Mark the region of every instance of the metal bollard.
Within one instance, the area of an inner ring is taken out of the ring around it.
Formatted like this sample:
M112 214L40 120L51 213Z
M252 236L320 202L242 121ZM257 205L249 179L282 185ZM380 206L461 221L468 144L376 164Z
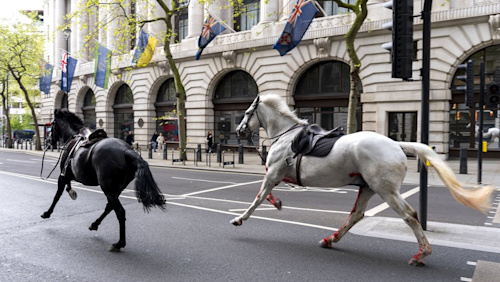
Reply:
M196 158L197 162L201 162L202 160L202 151L201 144L199 144L197 145Z
M163 159L166 159L164 160L168 159L168 156L166 143L164 143L162 149L163 147Z
M262 160L261 164L264 165L265 165L267 158L267 149L266 145L263 145L262 148Z
M222 158L222 154L221 145L219 144L217 144L217 162L220 163Z
M238 163L240 164L244 164L244 151L243 146L244 145L240 144L238 149L239 157Z
M153 144L154 143L150 142L148 144L148 159L152 159L153 157Z
M466 174L468 173L467 160L467 148L461 148L460 151L460 174Z

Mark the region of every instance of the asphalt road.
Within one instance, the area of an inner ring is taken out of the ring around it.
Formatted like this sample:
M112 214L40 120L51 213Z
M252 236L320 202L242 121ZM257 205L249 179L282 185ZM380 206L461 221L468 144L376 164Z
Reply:
M356 198L356 187L325 190L291 188L280 184L273 193L285 202L283 210L279 211L266 204L239 228L228 222L248 207L258 191L261 177L253 175L206 172L181 169L152 168L153 173L168 201L166 213L154 208L148 215L134 198L132 191L125 190L121 200L127 212L127 245L121 253L111 253L107 251L110 245L118 240L118 223L114 214L110 214L96 232L86 229L102 212L107 201L98 188L73 184L80 196L73 202L65 193L50 219L42 220L39 215L49 207L56 189L55 179L43 180L39 178L41 158L30 154L0 151L0 281L283 281L456 281L473 276L475 268L473 263L479 260L499 262L498 254L438 246L433 246L434 253L426 259L428 265L423 268L408 267L406 263L419 247L414 243L347 234L332 250L317 247L318 240L329 235L343 224ZM461 206L453 200L448 191L441 187L431 187L429 191L429 220L483 226L486 216ZM382 200L374 196L368 209L377 216L396 216L391 210L379 209ZM402 190L413 207L418 209L418 195L413 186L405 185ZM46 160L44 176L54 164L56 160Z

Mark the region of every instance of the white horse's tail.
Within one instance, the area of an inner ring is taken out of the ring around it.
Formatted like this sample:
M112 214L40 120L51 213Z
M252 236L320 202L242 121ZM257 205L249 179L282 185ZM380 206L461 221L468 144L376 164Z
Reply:
M420 143L398 142L405 153L418 156L420 160L424 162L427 160L437 172L443 182L449 189L453 197L459 202L464 205L475 209L485 214L491 207L491 194L494 189L490 186L473 189L463 189L452 169L428 146Z

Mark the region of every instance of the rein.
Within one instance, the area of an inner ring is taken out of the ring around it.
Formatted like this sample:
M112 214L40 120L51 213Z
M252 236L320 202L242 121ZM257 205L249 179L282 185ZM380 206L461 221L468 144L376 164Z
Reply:
M59 157L56 163L53 168L47 176L47 177L44 178L42 175L43 174L44 160L47 149L48 151L48 147L47 145L45 149L42 158L42 162L40 174L40 178L43 180L47 180L51 175L56 168L60 161L62 157L62 154L65 152L67 144L73 139L69 139L64 145L62 149L61 150Z

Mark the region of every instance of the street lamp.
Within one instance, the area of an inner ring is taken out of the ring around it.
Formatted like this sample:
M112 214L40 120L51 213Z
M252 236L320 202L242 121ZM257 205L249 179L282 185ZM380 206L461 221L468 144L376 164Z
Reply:
M69 61L69 38L71 33L71 29L68 27L66 27L63 31L64 36L66 41L66 56L67 54L66 63L66 94L69 94L69 69L68 65Z

